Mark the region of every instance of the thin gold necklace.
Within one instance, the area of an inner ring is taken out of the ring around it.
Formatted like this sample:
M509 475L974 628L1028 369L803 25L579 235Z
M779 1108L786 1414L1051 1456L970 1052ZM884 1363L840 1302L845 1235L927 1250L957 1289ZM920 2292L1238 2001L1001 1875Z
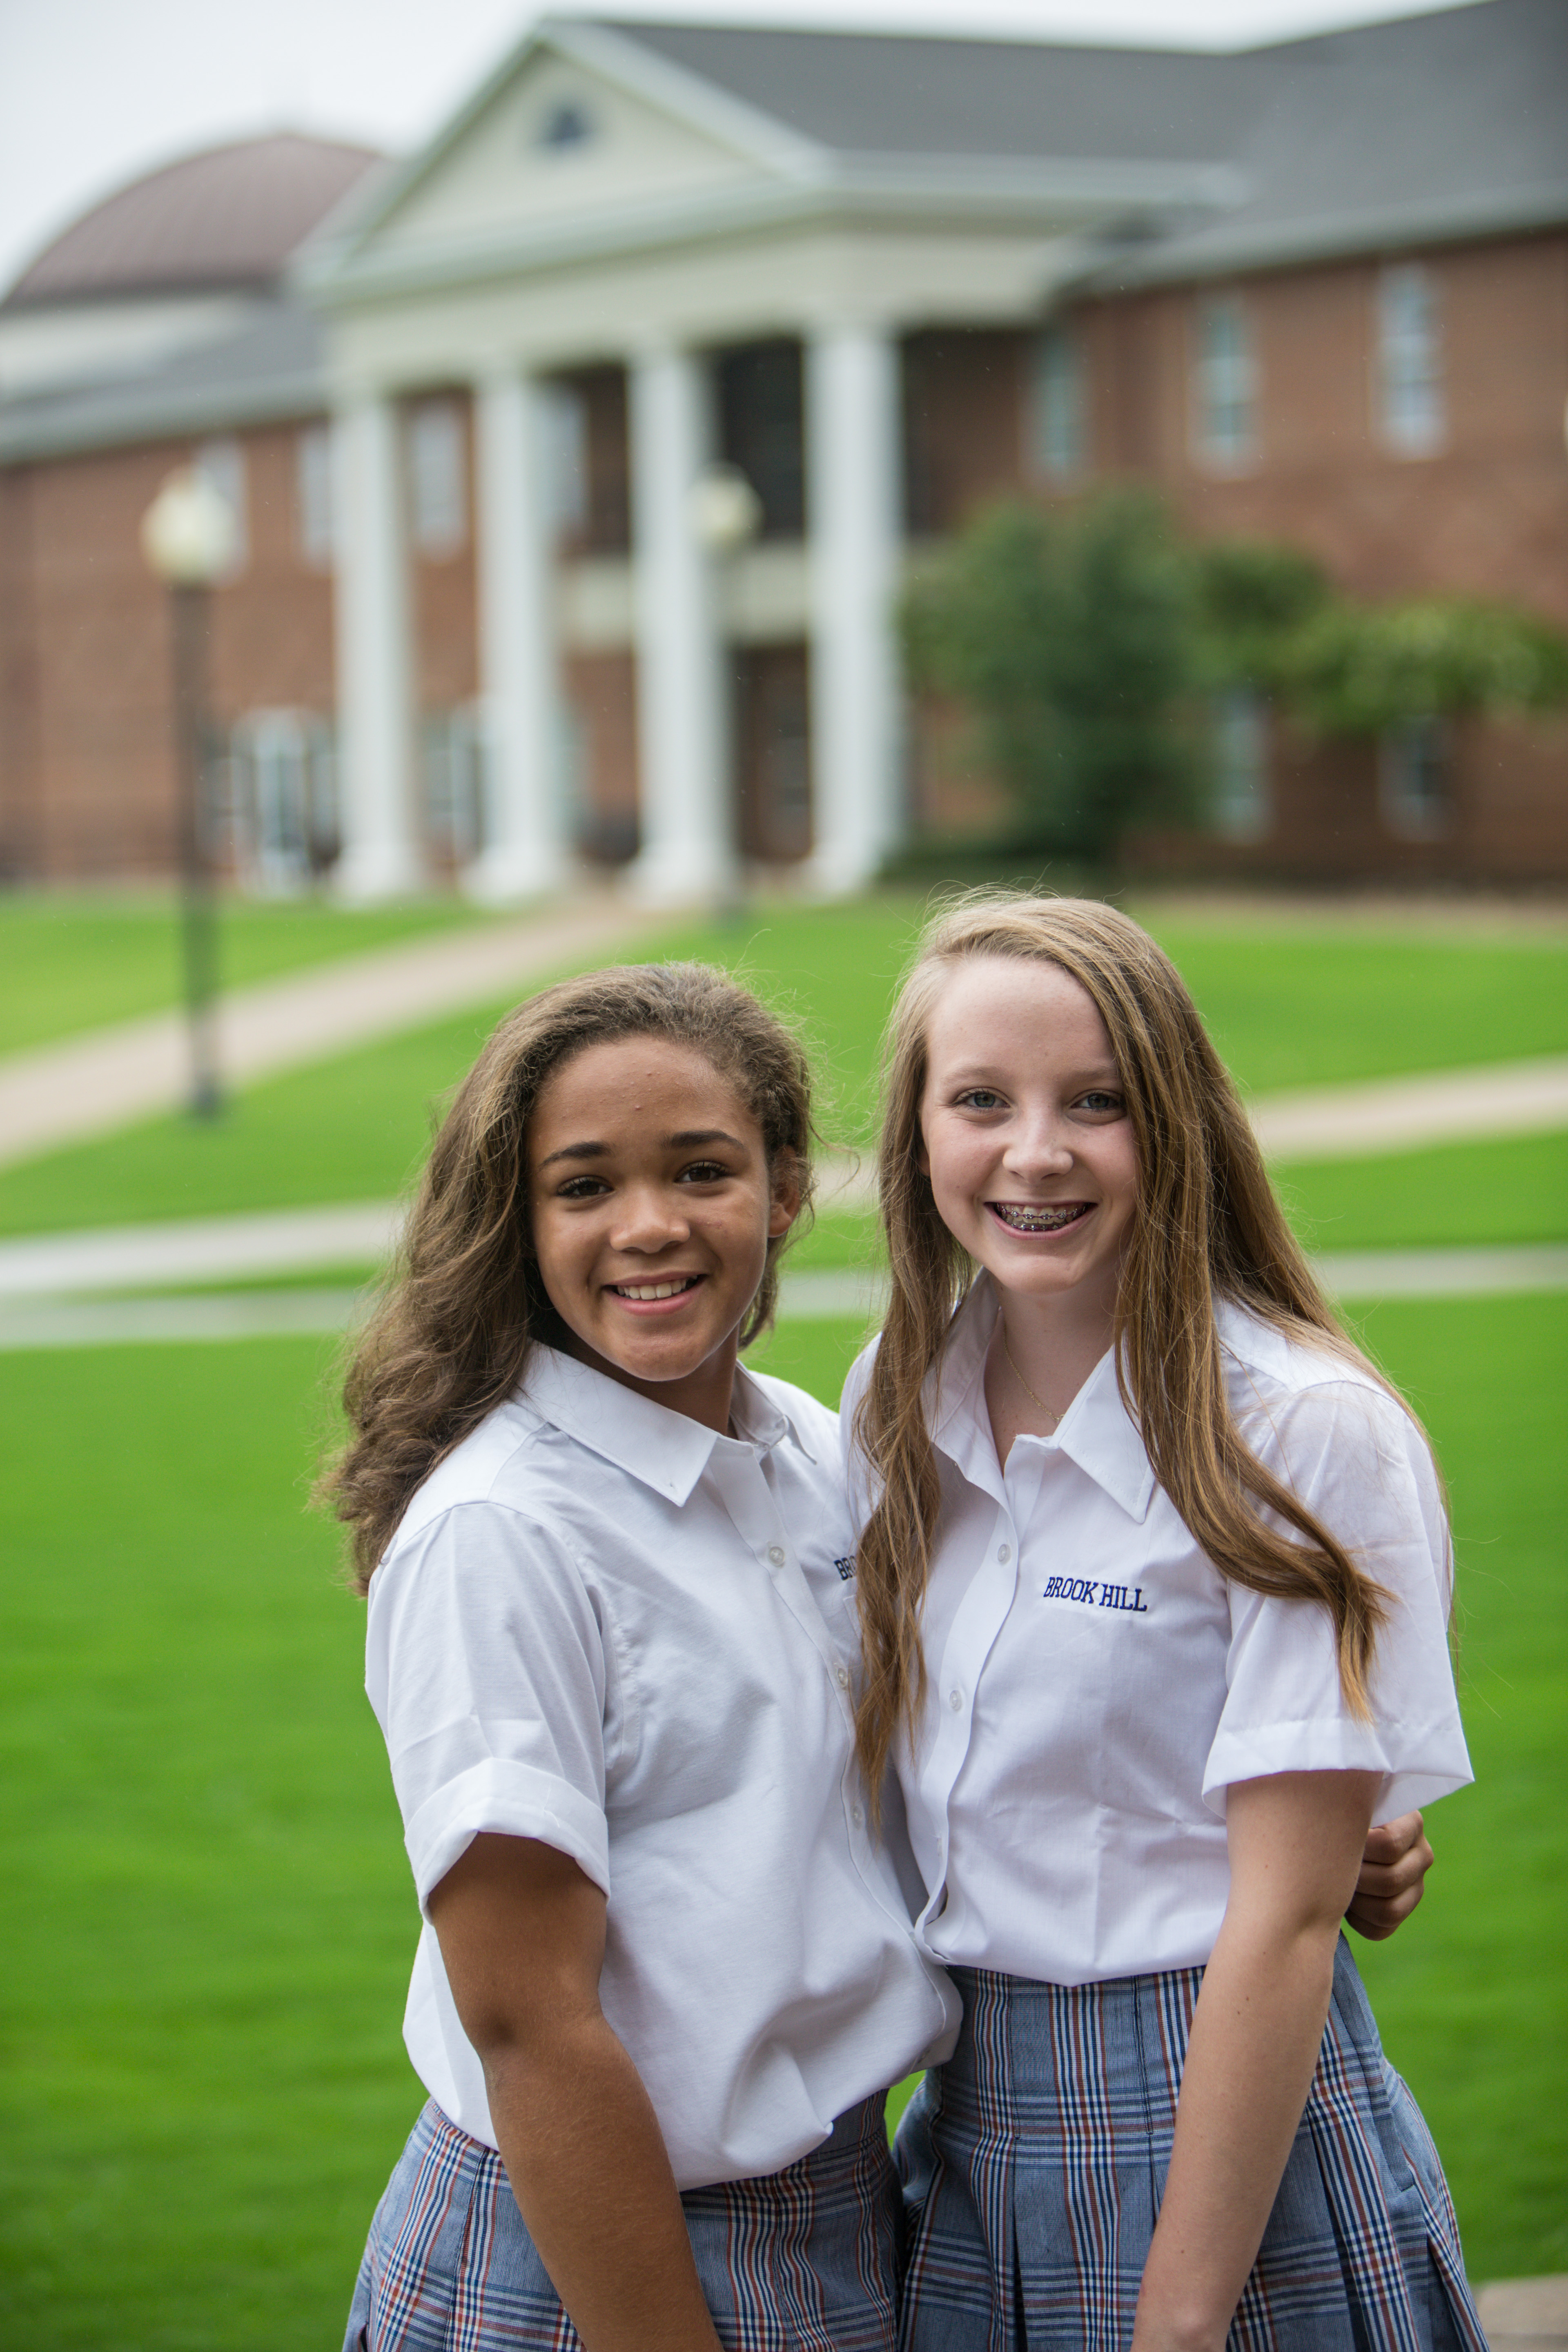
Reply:
M1005 1320L1001 1320L1000 1327L1005 1354L1016 1379L1038 1411L1054 1423L1058 1425L1065 1413L1053 1410L1040 1398L1025 1377L1013 1356L1007 1338Z

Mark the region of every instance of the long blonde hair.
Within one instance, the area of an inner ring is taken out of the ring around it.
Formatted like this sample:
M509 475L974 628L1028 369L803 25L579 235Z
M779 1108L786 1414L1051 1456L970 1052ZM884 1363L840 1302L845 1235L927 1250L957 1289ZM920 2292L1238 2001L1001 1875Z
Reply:
M698 1050L733 1088L760 1129L771 1174L787 1166L805 1210L810 1198L813 1130L809 1062L800 1043L754 997L719 971L694 962L600 970L544 990L501 1020L458 1093L434 1142L401 1247L379 1306L357 1343L343 1385L351 1437L319 1483L318 1493L351 1528L354 1587L362 1595L414 1492L435 1467L522 1378L531 1344L562 1336L532 1251L528 1204L528 1127L542 1086L567 1059L590 1046L636 1035L662 1037ZM778 1260L791 1234L769 1239L763 1278L739 1335L743 1348L768 1328L777 1301Z
M921 1391L942 1358L954 1308L975 1269L938 1213L930 1182L918 1166L930 1018L940 993L961 961L980 956L1048 961L1072 976L1093 1000L1108 1031L1132 1124L1138 1160L1138 1204L1121 1268L1113 1327L1118 1383L1158 1480L1198 1544L1224 1576L1256 1591L1320 1604L1332 1621L1342 1685L1352 1711L1367 1715L1367 1677L1387 1597L1311 1511L1246 1445L1230 1410L1214 1307L1222 1298L1379 1375L1342 1333L1279 1209L1242 1104L1177 971L1152 938L1123 914L1097 901L988 895L966 899L928 925L888 1026L879 1177L892 1295L854 1432L879 1494L858 1545L857 1572L865 1664L857 1741L868 1788L878 1790L900 1728L912 1727L926 1685L920 1622L942 1490ZM1277 1532L1258 1514L1273 1511L1301 1540Z

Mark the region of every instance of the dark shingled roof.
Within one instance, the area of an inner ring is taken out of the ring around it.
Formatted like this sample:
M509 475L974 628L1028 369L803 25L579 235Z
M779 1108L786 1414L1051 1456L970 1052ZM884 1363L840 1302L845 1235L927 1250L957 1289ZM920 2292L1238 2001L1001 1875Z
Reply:
M1026 41L617 21L607 29L710 82L837 153L911 158L966 156L1028 160L1223 162L1234 142L1238 110L1252 111L1260 82L1252 58L1180 51L1084 47Z
M290 256L380 157L364 147L290 133L279 133L227 144L186 157L132 182L94 207L53 241L16 282L4 302L6 309L107 298L265 286L278 278Z
M258 299L241 328L217 340L182 349L151 368L0 397L0 463L193 433L219 432L273 420L309 416L326 408L320 320L285 293Z
M611 29L843 156L1205 163L1231 168L1238 199L1185 221L1168 217L1117 277L1181 276L1413 239L1470 235L1568 219L1568 0L1478 0L1421 15L1230 54L616 21Z

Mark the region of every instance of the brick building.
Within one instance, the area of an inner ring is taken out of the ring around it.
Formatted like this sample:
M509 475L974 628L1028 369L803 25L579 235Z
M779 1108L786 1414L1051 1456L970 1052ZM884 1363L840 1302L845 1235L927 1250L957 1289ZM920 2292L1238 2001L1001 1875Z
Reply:
M243 555L213 600L214 706L225 733L216 798L226 853L256 886L286 887L329 865L345 894L368 897L449 876L498 898L550 887L574 856L625 861L650 896L720 883L735 855L797 866L828 889L862 879L910 824L983 821L990 803L929 714L902 708L889 618L902 564L995 496L1069 497L1117 477L1153 481L1194 530L1296 541L1361 595L1455 590L1511 598L1568 626L1568 13L1554 0L1481 0L1420 17L1221 57L1001 42L571 21L540 25L416 158L377 173L363 152L303 141L255 141L153 174L68 232L0 303L0 859L17 877L156 872L171 858L166 619L137 552L137 522L169 466L194 455L242 511ZM1414 730L1394 743L1309 750L1240 697L1216 714L1219 777L1208 832L1162 854L1205 868L1325 876L1568 879L1568 726Z

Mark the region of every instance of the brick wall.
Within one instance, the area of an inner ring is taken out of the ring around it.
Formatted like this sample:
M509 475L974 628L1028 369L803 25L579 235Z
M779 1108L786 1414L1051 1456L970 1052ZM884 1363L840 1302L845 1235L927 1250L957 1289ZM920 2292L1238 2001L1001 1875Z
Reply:
M0 854L9 869L39 879L166 874L174 859L171 653L167 593L149 574L140 548L140 522L168 472L192 458L191 444L171 442L40 463L0 472ZM331 579L300 552L297 498L297 429L273 427L244 435L248 553L239 573L213 591L210 606L210 709L221 727L258 708L295 707L330 716L333 707Z
M1194 533L1276 539L1309 549L1345 591L1372 600L1452 591L1516 601L1568 628L1568 458L1563 437L1568 374L1568 235L1558 232L1423 254L1440 319L1445 434L1430 456L1397 456L1381 438L1376 390L1381 261L1323 265L1237 279L1232 286L1106 294L1068 314L1085 365L1087 464L1080 480L1052 488L1030 464L1027 335L917 337L910 344L909 499L910 529L951 530L997 495L1068 496L1115 478L1151 480ZM1149 838L1144 853L1187 866L1331 876L1568 880L1568 720L1464 727L1455 733L1455 821L1439 842L1397 841L1381 820L1372 746L1310 747L1277 732L1271 764L1276 823L1256 844ZM1229 469L1205 460L1195 448L1194 377L1199 305L1216 293L1239 297L1251 329L1258 365L1256 451ZM984 780L963 771L962 739L935 713L922 715L920 761L933 816L994 811Z

